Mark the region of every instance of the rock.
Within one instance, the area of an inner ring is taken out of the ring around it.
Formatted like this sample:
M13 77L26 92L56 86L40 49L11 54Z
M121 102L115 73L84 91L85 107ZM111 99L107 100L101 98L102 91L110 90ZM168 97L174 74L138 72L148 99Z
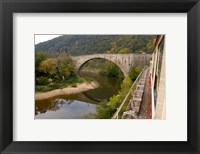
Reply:
M133 107L140 107L141 101L134 101L134 103Z
M137 85L137 86L136 90L140 90L143 91L144 89L144 85Z
M136 113L138 113L140 109L140 107L133 107L132 110L133 111Z
M54 80L51 78L49 78L48 81L51 82Z
M137 119L137 113L135 111L131 110L127 111L125 111L122 116L122 119Z
M143 92L144 91L136 90L134 94L134 96L138 98L142 98Z

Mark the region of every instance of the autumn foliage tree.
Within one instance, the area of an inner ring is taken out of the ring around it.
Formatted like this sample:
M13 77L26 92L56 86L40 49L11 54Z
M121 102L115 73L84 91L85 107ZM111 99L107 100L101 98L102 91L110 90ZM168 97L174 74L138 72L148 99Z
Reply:
M56 73L56 60L52 58L48 58L50 59L47 59L41 62L40 67L39 65L39 70L44 73L50 75L52 75Z
M41 62L47 59L47 54L43 51L38 51L37 53L36 51L35 58L35 67L38 68Z
M67 78L68 77L73 74L74 70L74 63L72 59L65 53L61 53L57 58L56 60L58 61L56 61L61 77L63 76Z
M40 72L39 67L42 61L46 60L47 58L47 53L43 51L38 51L37 53L36 51L35 58L35 70L36 76L40 75Z

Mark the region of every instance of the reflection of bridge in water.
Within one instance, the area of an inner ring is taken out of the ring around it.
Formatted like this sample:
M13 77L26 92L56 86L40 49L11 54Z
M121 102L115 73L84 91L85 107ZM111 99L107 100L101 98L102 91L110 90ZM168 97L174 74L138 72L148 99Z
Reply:
M101 99L95 98L91 96L88 94L86 93L88 92L82 92L84 96L92 100L97 102L101 102ZM91 104L95 104L97 103L93 103Z

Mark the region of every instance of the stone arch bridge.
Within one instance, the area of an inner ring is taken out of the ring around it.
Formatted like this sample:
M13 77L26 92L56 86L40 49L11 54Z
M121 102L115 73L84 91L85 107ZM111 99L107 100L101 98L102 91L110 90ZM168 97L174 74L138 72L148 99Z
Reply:
M93 59L97 59L101 58L102 59L106 59L112 62L118 66L121 70L123 72L124 76L127 76L129 71L131 67L131 66L136 65L142 66L150 63L150 62L152 55L150 54L91 54L91 55L73 56L71 57L75 63L75 67L77 70L79 72L83 65L89 61Z

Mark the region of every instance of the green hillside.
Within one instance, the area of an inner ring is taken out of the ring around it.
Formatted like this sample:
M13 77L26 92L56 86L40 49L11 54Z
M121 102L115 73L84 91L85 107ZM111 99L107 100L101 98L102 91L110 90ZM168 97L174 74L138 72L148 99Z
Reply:
M44 42L35 45L35 52L39 51L56 52L66 52L71 55L83 55L87 54L104 53L150 53L152 52L153 44L155 40L156 35L64 35L54 39Z

